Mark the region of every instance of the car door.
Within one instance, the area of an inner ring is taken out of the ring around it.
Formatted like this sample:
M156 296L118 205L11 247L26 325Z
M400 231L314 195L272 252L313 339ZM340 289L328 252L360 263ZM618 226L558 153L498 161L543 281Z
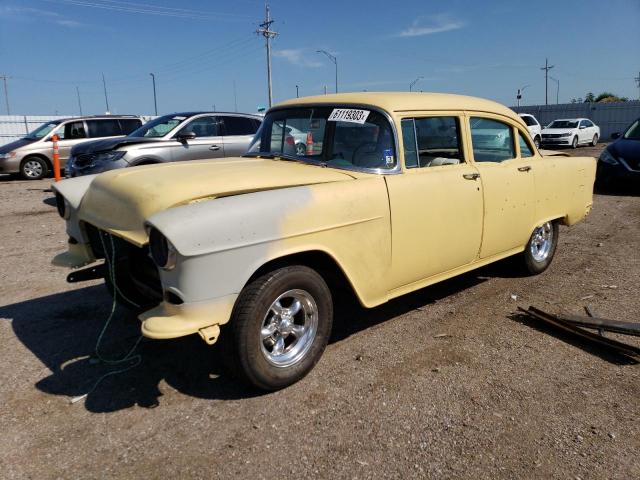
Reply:
M585 120L580 120L578 127L578 139L579 143L586 143L589 134L587 125Z
M54 133L59 136L58 147L61 167L64 167L68 158L72 147L87 140L88 139L86 126L84 121L80 120L76 121L70 121L60 126Z
M224 115L220 117L223 130L223 139L225 156L241 156L246 152L259 126L259 122L251 118L240 116Z
M390 202L392 239L391 282L397 289L470 263L476 259L480 248L482 231L482 185L478 178L478 171L470 162L463 147L463 117L454 112L443 112L432 116L410 116L401 120L405 170L401 175L386 175Z
M474 163L479 172L483 191L484 219L480 258L487 258L504 253L526 244L530 234L535 211L533 164L530 157L522 158L517 152L514 136L518 130L514 123L503 117L481 113L469 115L469 133ZM484 138L488 131L493 132L495 139L492 143Z
M172 161L183 161L224 157L224 146L218 118L214 116L207 115L194 118L177 132L174 138L178 143L172 147ZM177 140L177 136L186 132L192 132L197 136L193 139L183 140Z

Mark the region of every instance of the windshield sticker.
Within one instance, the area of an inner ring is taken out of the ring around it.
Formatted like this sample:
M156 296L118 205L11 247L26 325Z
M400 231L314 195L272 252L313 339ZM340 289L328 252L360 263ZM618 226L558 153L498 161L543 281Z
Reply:
M370 112L371 111L356 109L343 109L337 108L333 110L328 119L328 121L336 121L364 124Z
M383 151L385 162L387 167L389 167L393 166L395 162L392 149L386 149Z

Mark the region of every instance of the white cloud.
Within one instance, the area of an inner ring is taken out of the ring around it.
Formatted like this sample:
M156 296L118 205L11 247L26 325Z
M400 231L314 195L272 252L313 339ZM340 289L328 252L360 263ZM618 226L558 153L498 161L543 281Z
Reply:
M69 19L58 13L37 8L27 7L4 6L0 8L0 17L5 17L20 21L37 21L38 18L51 22L64 27L75 28L86 26L85 25L77 21Z
M284 59L290 63L297 66L312 68L318 68L323 66L322 62L321 62L315 58L318 54L310 50L300 49L283 49L274 51L273 55Z
M403 37L412 37L428 35L455 30L462 28L466 25L465 22L459 20L453 19L448 15L442 14L428 17L429 21L428 22L424 22L422 17L417 18L409 27L394 36Z

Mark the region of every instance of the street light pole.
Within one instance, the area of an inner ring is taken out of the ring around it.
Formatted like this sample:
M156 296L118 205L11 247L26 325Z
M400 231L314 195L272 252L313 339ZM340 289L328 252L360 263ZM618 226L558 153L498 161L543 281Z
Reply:
M106 83L104 73L102 73L102 78L104 94L105 98L106 108L107 113L110 113L110 109L109 107L107 91L106 87Z
M414 81L410 83L409 87L409 91L411 92L413 87L418 81L424 78L423 76L418 76Z
M155 114L157 117L158 113L157 107L156 88L155 77L154 73L150 73L151 78L152 76L153 88L154 104Z
M526 88L530 86L528 83L527 85L523 86L517 90L517 105L519 108L520 104L520 100L522 97L522 93Z
M0 76L3 80L4 84L5 101L6 105L7 115L11 115L10 110L8 93L7 80L9 77L5 75L1 75L3 76Z
M317 50L317 53L321 53L326 55L335 65L335 93L338 93L338 68L337 59L336 57L325 50Z
M77 85L76 88L78 102L80 114L81 117L83 114L82 108L80 95L79 91L79 87Z

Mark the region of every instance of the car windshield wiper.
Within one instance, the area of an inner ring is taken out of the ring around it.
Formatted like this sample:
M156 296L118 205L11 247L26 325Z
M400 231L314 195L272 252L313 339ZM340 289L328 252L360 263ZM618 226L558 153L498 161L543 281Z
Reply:
M300 157L293 155L275 152L251 152L253 153L248 153L242 156L253 158L259 157L264 158L278 158L283 160L299 162L307 164L316 165L326 167L326 162L321 161L304 157Z

